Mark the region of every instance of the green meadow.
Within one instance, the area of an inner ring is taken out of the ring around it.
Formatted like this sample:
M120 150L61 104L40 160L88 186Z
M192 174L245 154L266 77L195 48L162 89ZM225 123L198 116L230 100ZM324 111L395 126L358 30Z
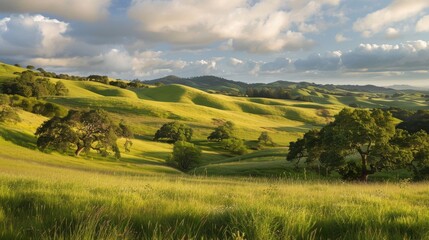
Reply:
M429 239L429 186L426 182L412 183L408 171L382 172L374 175L368 184L344 182L337 176L324 177L319 173L285 160L289 142L295 140L311 129L320 128L331 121L336 113L353 103L363 107L399 107L412 110L429 109L424 97L411 93L392 99L383 98L375 94L348 96L325 94L312 87L296 90L301 95L311 97L312 102L259 98L237 97L216 94L177 84L146 88L125 89L94 82L61 80L69 90L69 95L61 97L47 97L46 101L58 104L68 109L105 109L114 121L124 120L135 133L130 153L125 151L122 138L118 140L122 156L118 161L112 156L102 157L94 152L77 157L72 153L42 152L37 149L35 131L48 118L18 109L21 123L0 123L0 239L273 239ZM155 132L164 124L174 120L194 128L192 143L202 149L201 161L197 167L185 174L166 163L173 149L173 144L152 141ZM236 127L235 134L244 141L249 150L247 154L237 156L223 149L219 143L206 141L218 120L234 121ZM24 69L0 63L0 82L8 81ZM268 132L277 145L255 149L258 136L264 131Z

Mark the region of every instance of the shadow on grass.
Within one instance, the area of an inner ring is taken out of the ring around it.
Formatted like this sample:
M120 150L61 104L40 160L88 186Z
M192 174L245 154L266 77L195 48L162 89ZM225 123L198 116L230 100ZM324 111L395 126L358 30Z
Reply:
M37 148L36 145L36 140L34 136L20 132L19 131L2 128L0 128L0 136L7 141L12 142L12 143L26 148L33 149L33 150Z

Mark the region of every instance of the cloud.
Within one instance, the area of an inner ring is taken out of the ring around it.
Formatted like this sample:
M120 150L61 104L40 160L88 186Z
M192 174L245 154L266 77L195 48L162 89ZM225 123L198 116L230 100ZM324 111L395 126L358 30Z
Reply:
M30 0L2 0L0 3L0 12L7 13L26 13L49 14L64 18L76 20L91 21L99 20L99 19L107 17L111 0L93 0L89 1L85 0L36 0L38 1Z
M425 16L418 21L416 25L416 32L429 32L429 15L427 15Z
M361 32L364 37L369 37L381 31L386 27L388 27L395 23L400 22L413 17L425 10L427 8L429 8L429 1L425 0L394 0L393 2L384 8L369 14L362 18L360 18L354 23L353 28L356 32Z
M133 0L128 15L139 23L139 29L145 38L155 41L160 41L182 45L204 45L219 42L226 42L223 48L229 46L235 49L253 52L272 52L276 51L306 49L312 45L312 41L308 40L301 31L310 32L315 30L313 25L314 17L322 14L321 9L325 6L335 6L339 4L339 0L305 1L289 0L285 1L279 0L262 0L255 2L244 0L212 0L208 1L192 0Z
M29 15L23 15L15 16L16 15L0 20L0 54L8 56L17 55L30 56L39 56L50 57L62 52L72 41L72 39L64 35L68 28L68 23L38 15L31 16Z
M297 71L335 71L339 69L341 64L341 57L342 53L339 51L334 51L332 52L328 52L322 55L323 54L313 54L309 56L305 59L299 59L294 62L294 65Z
M259 73L271 74L282 73L283 73L292 69L290 68L293 68L292 60L288 58L277 58L276 60L262 64L259 68Z
M350 40L343 35L344 34L336 34L335 39L336 42L339 43L344 42Z
M395 39L400 37L400 32L396 29L391 27L387 29L386 28L385 35L387 39Z
M374 72L379 71L405 71L426 70L429 59L429 42L420 40L418 41L411 41L395 45L385 44L377 45L379 44L362 44L357 48L352 51L347 52L342 55L342 62L345 68L349 70Z
M280 58L273 61L261 64L258 70L259 73L284 73L329 72L340 72L344 73L353 72L367 73L371 72L373 73L377 72L381 73L416 72L427 71L429 59L429 42L421 40L416 41L411 41L395 45L387 44L361 44L356 48L347 52L335 51L327 52L323 54L311 54L305 58L300 58L293 60L286 58Z

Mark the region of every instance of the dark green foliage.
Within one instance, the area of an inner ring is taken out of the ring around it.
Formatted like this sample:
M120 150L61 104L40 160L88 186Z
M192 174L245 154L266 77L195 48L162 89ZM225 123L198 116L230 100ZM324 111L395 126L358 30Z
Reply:
M274 146L275 144L271 137L267 134L269 133L265 131L263 132L261 132L260 136L258 138L258 143L261 144Z
M226 121L228 122L225 122L221 125L216 128L215 129L207 138L208 140L213 141L221 141L225 139L228 139L233 137L234 123L230 121Z
M404 120L408 118L414 114L414 112L409 110L393 107L389 107L391 108L385 109L385 111L389 111L392 115L392 116L401 120Z
M117 129L116 130L116 135L119 137L125 138L126 142L125 140L124 147L126 152L130 152L130 149L133 144L131 140L134 136L133 133L129 127L129 126L126 125L122 119Z
M407 159L409 163L407 166L410 167L414 174L414 178L417 180L429 180L429 135L425 131L421 130L415 133L408 133L406 130L398 129L394 137L391 141L391 143L395 148L395 157L402 160Z
M26 111L42 115L48 117L59 116L63 116L67 114L67 109L59 105L41 100L33 98L28 98L17 95L12 95L14 96L10 96L9 101L10 105L14 107L19 107Z
M54 96L54 95L58 96L67 95L68 91L64 84L60 82L56 84L50 83L49 79L43 78L39 78L36 74L31 71L23 71L20 76L13 81L4 83L2 87L3 93L10 94L15 94L20 95L26 97L34 97L38 98L50 96Z
M410 116L406 118L405 118L403 122L397 125L397 128L403 129L409 131L407 132L414 133L423 130L429 133L429 110L418 110L417 112Z
M89 81L93 81L98 82L105 84L109 84L109 80L107 76L93 75L91 75L87 77L88 82Z
M63 96L67 95L69 91L66 86L65 86L63 82L59 81L55 84L55 95L58 96Z
M156 132L154 137L154 141L162 141L171 142L173 143L177 141L191 141L193 133L193 129L183 124L176 122L171 122L165 124Z
M291 144L289 153L287 159L290 160L304 156L307 156L307 162L318 161L321 166L329 172L332 170L338 170L343 168L346 163L345 158L350 155L355 153L360 155L360 165L361 169L360 174L360 178L363 182L367 180L368 175L389 167L393 165L397 166L398 159L390 157L395 150L389 143L390 139L395 135L395 129L393 119L390 113L380 110L372 110L372 111L360 109L353 110L347 109L343 109L339 114L335 116L335 121L322 128L320 131L311 131L304 135L303 139ZM341 173L347 173L350 171L338 171Z
M227 150L234 154L242 155L247 153L247 149L245 145L243 140L236 138L228 138L221 141L223 147Z
M8 105L6 105L0 104L0 122L21 122L21 119L14 108L13 108Z
M115 126L108 116L106 112L102 110L78 111L71 110L64 118L55 117L45 122L37 129L36 134L38 138L37 145L42 151L49 149L53 149L59 151L65 151L71 147L75 147L75 155L79 156L82 151L88 152L92 149L97 151L103 156L107 156L112 150L116 158L120 157L119 149L116 144L117 136L117 129L122 127Z
M174 163L180 169L186 171L190 169L195 166L198 162L201 155L201 150L193 144L185 141L178 141L174 144L173 151L170 161L170 162Z
M124 89L128 88L128 83L123 81L118 80L116 81L110 81L109 83L110 85L119 87Z
M32 65L27 65L27 67L26 68L30 70L34 70L36 68Z
M282 88L268 88L264 87L266 88L248 88L246 91L246 96L251 97L274 98L272 99L293 99L292 95L290 93L290 89Z

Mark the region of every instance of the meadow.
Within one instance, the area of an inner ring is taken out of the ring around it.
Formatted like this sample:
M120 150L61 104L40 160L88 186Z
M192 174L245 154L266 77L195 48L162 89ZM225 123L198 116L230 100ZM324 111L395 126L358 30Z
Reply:
M280 178L276 179L254 178L226 178L163 174L151 175L119 171L107 172L90 169L83 170L12 159L8 160L1 158L0 174L0 238L5 239L429 239L429 191L426 183L412 184L407 182L366 184L319 181L307 181L297 178Z
M94 152L76 158L72 153L42 152L37 149L35 131L48 118L21 110L17 111L22 121L17 123L0 123L0 239L257 239L429 239L429 188L427 183L411 183L409 171L383 172L373 175L368 184L344 182L337 176L324 177L318 173L286 161L287 145L311 129L320 127L329 122L338 111L352 103L365 107L381 107L398 106L413 110L429 108L424 98L416 94L409 94L393 99L385 99L376 95L356 97L322 94L312 87L296 90L304 96L310 96L314 102L225 96L210 93L182 85L170 85L140 89L125 89L94 82L61 80L71 92L65 97L49 97L44 99L70 109L91 109L100 108L108 111L114 121L124 120L134 132L133 145L130 152L125 152L123 146L124 139L119 139L122 157L118 160L111 156L103 157ZM184 123L194 128L193 143L203 150L199 167L185 173L172 167L166 162L173 149L172 144L151 141L155 132L163 124L172 121ZM239 156L229 153L217 143L206 140L218 120L232 120L236 126L235 135L245 141L250 153ZM9 80L24 69L0 63L0 82ZM258 135L265 130L273 139L277 146L254 149Z

